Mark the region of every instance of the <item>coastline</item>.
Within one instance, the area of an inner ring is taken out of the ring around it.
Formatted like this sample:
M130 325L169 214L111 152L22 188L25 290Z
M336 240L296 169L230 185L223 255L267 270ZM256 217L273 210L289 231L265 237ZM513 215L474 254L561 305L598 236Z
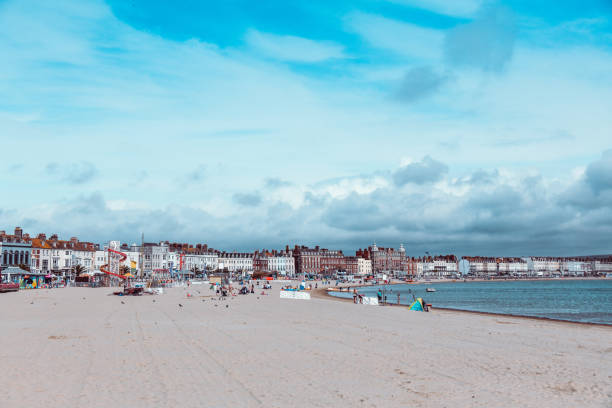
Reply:
M514 314L507 314L482 311L475 311L453 308L437 307L434 305L429 313L434 313L438 311L446 312L451 314L455 313L487 316L504 317L518 319L524 319L532 321L545 321L553 323L557 323L582 326L590 326L610 328L612 329L612 324L587 322L579 322L567 320L536 316L530 316ZM345 302L353 303L353 300L349 298L344 298L331 295L326 287L325 289L313 289L311 292L312 296L321 299L330 299ZM410 305L390 303L384 306L400 307L407 308ZM355 287L372 286L379 286L377 285L362 285L360 286L351 286L351 288ZM396 285L399 283L395 283L392 285Z

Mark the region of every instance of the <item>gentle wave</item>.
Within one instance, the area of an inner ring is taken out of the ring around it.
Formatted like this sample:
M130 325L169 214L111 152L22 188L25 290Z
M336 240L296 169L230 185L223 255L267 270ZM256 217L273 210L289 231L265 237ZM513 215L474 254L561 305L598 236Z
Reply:
M421 297L435 307L457 309L461 310L546 318L587 323L612 324L612 279L580 280L560 280L522 281L449 282L434 282L415 285L404 284L366 287L358 288L359 292L368 296L375 296L379 289L384 292L389 303L397 303L397 295L400 294L400 304L410 304L414 297ZM352 294L345 292L331 292L335 296L352 298ZM425 292L427 287L437 289L434 293Z

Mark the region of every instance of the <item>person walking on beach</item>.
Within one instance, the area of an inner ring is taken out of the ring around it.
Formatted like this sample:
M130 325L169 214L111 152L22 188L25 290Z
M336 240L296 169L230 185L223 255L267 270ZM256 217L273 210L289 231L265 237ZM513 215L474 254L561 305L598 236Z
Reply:
M355 305L357 302L358 294L355 288L353 291L353 298Z
M377 293L377 297L379 302L383 301L382 300L382 291L379 289Z

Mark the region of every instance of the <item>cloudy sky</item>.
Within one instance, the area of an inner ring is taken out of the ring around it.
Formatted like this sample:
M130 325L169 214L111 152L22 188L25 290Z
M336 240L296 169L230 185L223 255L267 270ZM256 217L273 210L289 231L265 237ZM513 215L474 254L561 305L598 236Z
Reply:
M350 250L370 244L405 246L409 254L442 253L497 255L568 255L612 252L612 4L608 0L573 2L513 0L503 1L460 0L248 1L58 0L54 1L0 0L0 229L12 230L18 224L30 233L46 232L98 242L114 239L135 243L144 231L146 239L203 242L220 249L241 250L299 244L319 245Z

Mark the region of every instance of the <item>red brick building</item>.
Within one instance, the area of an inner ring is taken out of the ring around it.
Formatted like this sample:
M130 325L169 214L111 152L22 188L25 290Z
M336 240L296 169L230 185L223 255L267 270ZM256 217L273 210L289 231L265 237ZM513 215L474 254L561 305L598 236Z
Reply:
M296 273L301 274L332 274L337 271L346 269L346 264L344 255L341 250L331 250L319 247L311 248L304 246L298 246L296 245L293 251L293 255L295 262Z
M356 256L348 256L346 257L345 258L345 269L348 275L358 275L359 273L359 268L358 257Z
M404 273L407 272L407 267L405 250L402 244L401 244L399 249L379 247L375 244L365 249L360 249L356 252L356 256L362 258L371 260L372 264L372 273L391 272L400 272Z

